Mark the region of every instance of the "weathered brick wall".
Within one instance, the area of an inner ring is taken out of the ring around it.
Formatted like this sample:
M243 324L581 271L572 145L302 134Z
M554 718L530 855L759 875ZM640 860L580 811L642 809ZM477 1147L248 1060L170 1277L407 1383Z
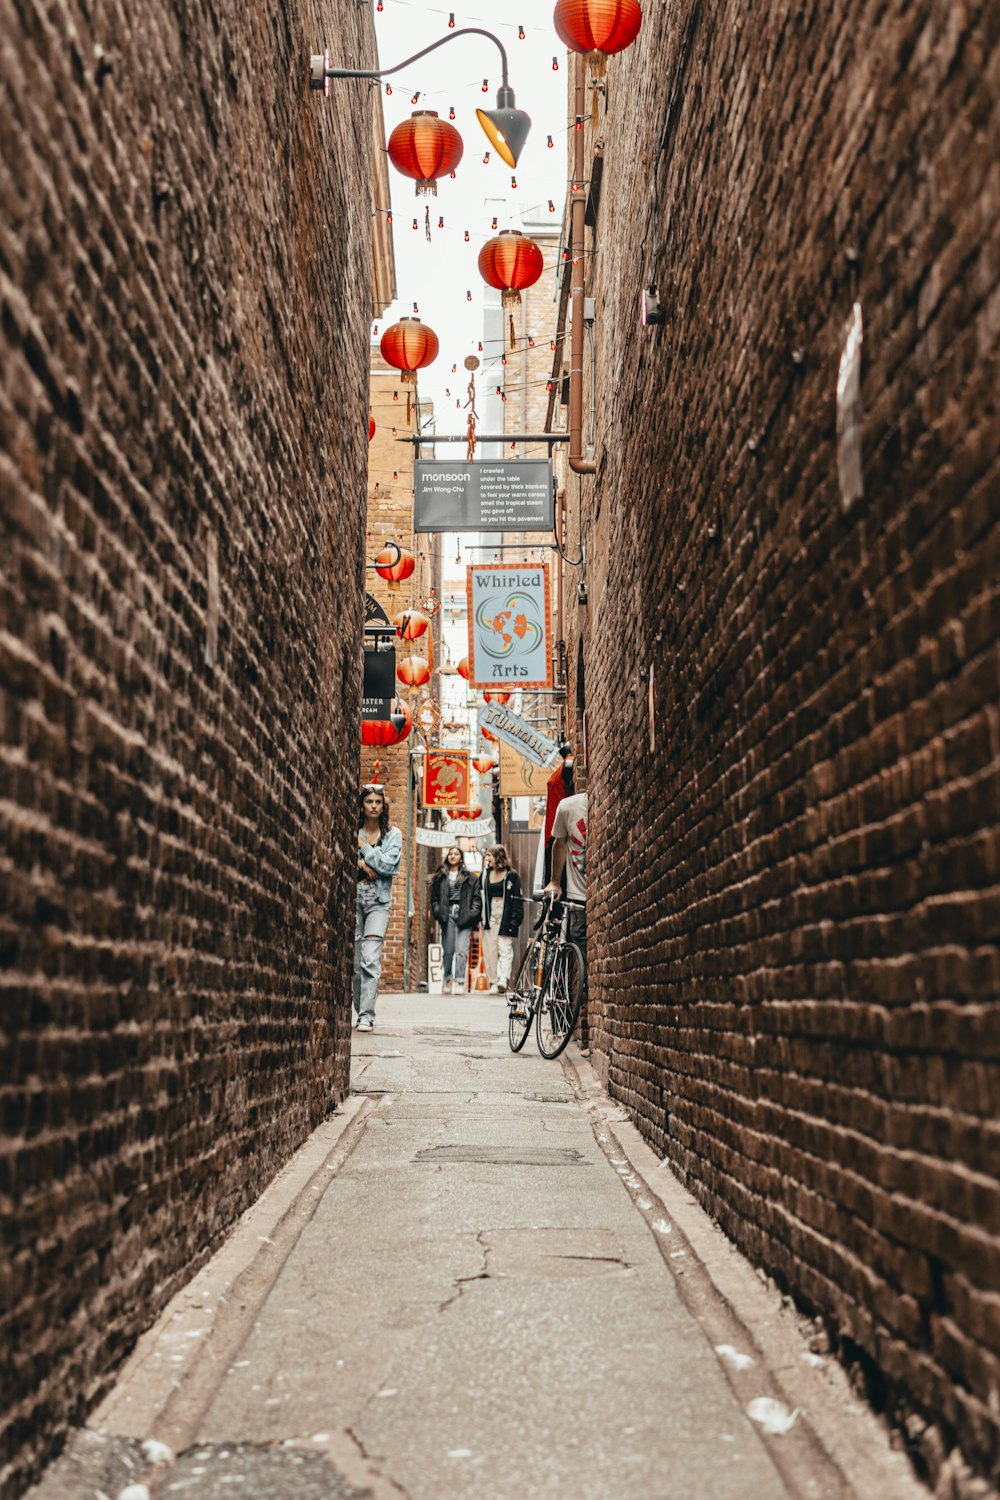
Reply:
M2 807L0 953L2 976L0 1210L4 1223L0 1339L6 1354L0 1489L15 1494L69 1423L82 1417L137 1334L347 1087L363 546L357 504L364 483L370 264L370 137L364 85L341 85L340 108L307 90L308 55L335 34L345 54L371 58L370 17L349 0L281 6L9 4L0 2L0 385ZM215 623L214 558L218 561L217 651L205 661Z
M592 753L592 1041L613 1092L739 1245L833 1327L891 1409L931 1420L919 1450L932 1472L955 1440L979 1468L1000 1474L1000 1133L1000 704L1000 418L1000 255L1000 47L995 8L973 0L752 7L728 0L648 8L639 44L608 66L603 188L590 281L598 300L598 477L588 491L587 701ZM864 305L864 498L845 514L836 483L835 398L841 331L855 294ZM663 329L639 329L636 298L654 263L668 318ZM655 669L656 746L649 750L647 688Z

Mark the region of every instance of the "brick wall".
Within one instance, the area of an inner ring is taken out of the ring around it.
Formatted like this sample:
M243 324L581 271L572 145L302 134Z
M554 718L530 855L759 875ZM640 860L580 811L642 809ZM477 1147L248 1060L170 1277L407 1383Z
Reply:
M583 631L592 771L592 1045L613 1093L742 1249L828 1324L893 1416L908 1415L917 1457L933 1475L955 1442L979 1470L1000 1474L1000 1152L1000 828L1000 462L1000 256L1000 46L995 9L973 0L753 7L730 0L647 8L638 46L610 63L595 136L605 163L589 287L598 298L598 477L585 488L590 617L570 622L570 661ZM845 511L838 489L834 431L841 332L855 296L864 304L864 498ZM654 268L667 310L663 329L638 328L637 293ZM653 669L657 741L650 749L647 696Z
M0 1209L4 1222L0 1339L7 1355L0 1447L0 1490L13 1495L101 1393L117 1360L347 1086L363 547L356 500L364 484L370 261L370 131L364 86L342 85L341 106L307 91L308 54L336 36L345 55L373 56L369 17L347 0L266 10L242 4L92 7L57 1L0 6L0 488L2 492L0 954L4 992Z

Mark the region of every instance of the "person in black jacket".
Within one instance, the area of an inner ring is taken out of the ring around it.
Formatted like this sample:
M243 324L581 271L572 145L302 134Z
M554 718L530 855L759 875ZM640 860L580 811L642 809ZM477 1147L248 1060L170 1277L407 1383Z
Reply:
M433 915L441 925L443 948L443 993L462 992L465 986L465 977L472 931L478 926L481 918L482 904L479 882L476 876L466 870L464 857L460 849L453 847L448 850L443 863L434 878L431 889L431 906Z
M513 939L517 934L523 921L524 905L520 880L516 872L510 869L508 856L504 845L491 846L485 853L482 881L483 908L482 925L482 943L484 963L490 982L490 992L504 994L510 981L513 959Z

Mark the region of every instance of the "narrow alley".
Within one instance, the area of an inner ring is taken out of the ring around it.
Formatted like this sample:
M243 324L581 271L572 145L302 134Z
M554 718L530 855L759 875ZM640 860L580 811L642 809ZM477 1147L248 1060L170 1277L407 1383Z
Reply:
M127 1481L153 1483L156 1495L301 1500L364 1494L419 1500L552 1496L586 1500L783 1500L792 1496L918 1500L925 1492L834 1361L812 1353L811 1331L748 1267L610 1102L575 1047L564 1065L540 1059L533 1045L512 1057L505 1036L506 1006L494 996L386 997L376 1034L356 1040L351 1102L317 1132L241 1222L228 1244L169 1305L89 1424L90 1434L35 1493L35 1500L79 1500ZM141 1445L151 1439L184 1457L151 1464Z

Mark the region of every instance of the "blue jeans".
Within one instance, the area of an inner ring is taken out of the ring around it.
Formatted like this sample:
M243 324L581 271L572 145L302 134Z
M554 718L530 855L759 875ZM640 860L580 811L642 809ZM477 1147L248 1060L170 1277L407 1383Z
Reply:
M460 930L455 921L450 919L442 925L443 957L443 977L445 980L453 978L464 979L471 939L471 929Z
M377 902L375 883L359 882L357 889L356 912L354 978L354 1008L359 1016L374 1016L376 995L380 978L384 938L389 925L390 904Z

